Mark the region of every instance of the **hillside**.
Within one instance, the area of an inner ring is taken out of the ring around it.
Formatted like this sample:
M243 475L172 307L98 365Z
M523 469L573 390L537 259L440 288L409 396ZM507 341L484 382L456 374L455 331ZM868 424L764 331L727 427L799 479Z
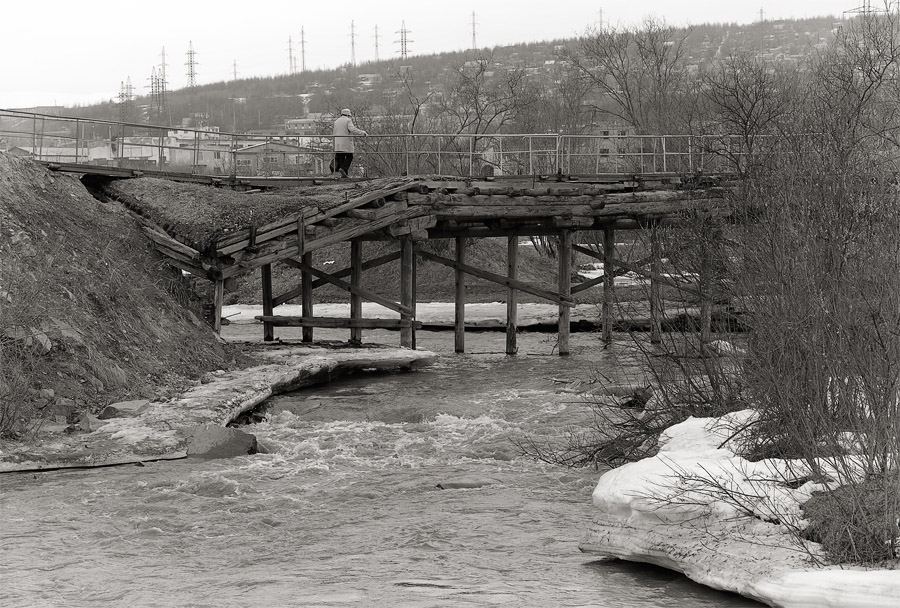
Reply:
M130 216L118 205L101 203L92 197L75 177L53 174L39 165L0 153L0 436L15 437L27 431L37 417L76 420L81 412L98 410L111 402L138 398L165 399L199 377L204 372L241 364L244 356L225 347L203 321L201 311L177 273L165 266Z
M578 38L518 43L499 47L425 55L413 55L402 61L395 59L271 77L256 77L204 84L193 88L168 91L164 116L155 115L150 96L137 96L126 110L130 121L179 125L185 120L231 132L273 129L283 126L284 120L303 116L307 113L329 112L346 106L383 112L405 111L395 107L410 95L420 100L446 90L455 76L454 69L477 57L491 57L492 74L502 75L507 69L524 69L535 84L546 90L553 90L560 79L558 55L560 49L577 45ZM807 19L766 21L749 24L709 23L696 25L686 30L686 64L691 71L702 72L735 52L749 51L767 60L795 63L827 42L840 18L831 15ZM106 103L68 109L63 114L96 119L119 120L123 115L123 107L111 101ZM116 98L118 91L110 91L110 100Z

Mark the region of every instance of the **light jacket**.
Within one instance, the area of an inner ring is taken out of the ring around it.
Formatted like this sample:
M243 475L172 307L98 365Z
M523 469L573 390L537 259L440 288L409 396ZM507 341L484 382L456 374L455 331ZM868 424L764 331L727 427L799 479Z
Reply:
M352 135L362 136L366 136L367 132L358 128L354 125L351 117L342 115L335 120L333 129L334 141L334 152L355 153L355 145Z

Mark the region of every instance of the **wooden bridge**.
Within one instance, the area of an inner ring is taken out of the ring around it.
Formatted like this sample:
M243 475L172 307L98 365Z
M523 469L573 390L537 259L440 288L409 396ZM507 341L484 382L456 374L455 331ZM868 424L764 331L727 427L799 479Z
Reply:
M95 169L82 180L99 197L122 202L171 265L215 283L215 324L218 332L226 280L260 269L263 339L274 340L276 327L302 327L302 340L312 342L314 328L348 328L351 343L360 343L364 329L384 328L399 330L401 346L416 348L416 259L424 259L455 270L455 351L465 352L465 288L467 276L498 283L508 289L506 353L516 353L518 293L524 292L559 306L559 354L569 354L570 313L576 293L603 284L602 316L602 338L610 341L613 324L612 296L615 276L630 271L649 279L652 338L659 340L661 305L658 285L670 282L661 272L658 227L682 222L688 212L724 213L722 178L668 174L626 175L561 175L487 179L424 176L357 181L321 179L286 184L281 180L241 185L236 189L141 176L102 175ZM553 236L559 240L556 290L549 290L517 279L519 240L530 236ZM466 240L501 236L507 238L507 274L501 275L471 266L466 261ZM652 253L648 268L619 259L615 252L615 232L622 230L650 230ZM313 290L328 283L349 292L350 318L327 318L314 314ZM396 300L361 287L364 272L399 259L400 269ZM351 266L329 273L313 266L311 255L315 250L348 241ZM604 276L572 285L572 255L577 252L604 262ZM280 263L300 270L300 284L280 295L273 292L272 267ZM397 241L397 251L369 260L363 258L364 241ZM423 250L420 243L434 239L451 239L456 245L453 259ZM362 300L373 301L399 314L399 318L362 318ZM573 242L573 234L599 233L602 253ZM275 316L275 307L299 298L302 316ZM77 166L54 166L58 170L79 171ZM708 331L708 306L704 328Z

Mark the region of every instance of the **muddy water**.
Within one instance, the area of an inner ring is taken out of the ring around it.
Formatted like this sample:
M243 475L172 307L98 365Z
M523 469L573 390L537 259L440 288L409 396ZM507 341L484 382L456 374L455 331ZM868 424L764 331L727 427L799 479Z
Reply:
M636 356L623 341L604 351L592 334L573 334L571 357L556 357L551 335L523 334L517 357L504 357L502 333L468 334L466 356L452 355L452 333L419 333L419 346L445 354L433 368L409 374L367 375L271 400L266 420L251 429L272 453L228 460L188 460L102 469L0 477L0 606L489 606L757 606L741 597L711 591L667 570L619 562L602 562L577 550L591 515L590 495L599 473L544 465L521 455L516 443L527 436L552 442L590 418L590 409L575 393L596 369L613 381L638 382ZM366 334L367 339L396 344L396 334Z

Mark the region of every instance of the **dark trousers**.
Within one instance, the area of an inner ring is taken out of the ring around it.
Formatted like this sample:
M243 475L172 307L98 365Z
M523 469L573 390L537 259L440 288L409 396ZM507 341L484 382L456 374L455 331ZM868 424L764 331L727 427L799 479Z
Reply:
M353 153L343 152L335 152L335 166L334 168L335 172L341 172L348 173L353 159Z

